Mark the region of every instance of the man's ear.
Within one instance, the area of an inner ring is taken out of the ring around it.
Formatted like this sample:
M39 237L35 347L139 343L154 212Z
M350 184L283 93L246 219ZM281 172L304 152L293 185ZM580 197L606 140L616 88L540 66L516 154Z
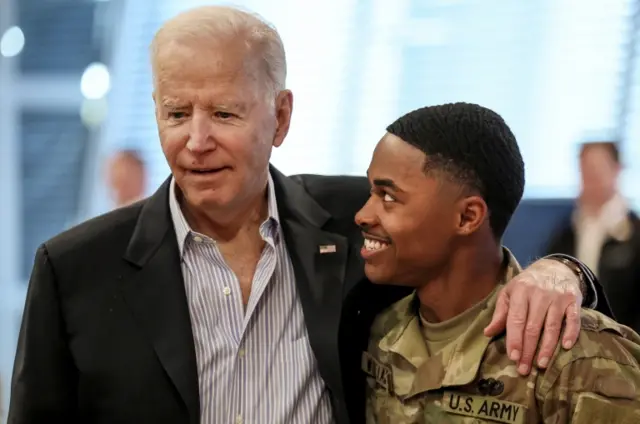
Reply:
M477 231L482 225L488 217L489 211L484 199L479 196L471 196L461 199L458 203L458 214L457 235L470 235Z
M283 143L285 138L289 131L293 107L293 93L289 90L284 90L280 92L275 100L275 108L277 124L276 130L273 142L273 147L278 147Z

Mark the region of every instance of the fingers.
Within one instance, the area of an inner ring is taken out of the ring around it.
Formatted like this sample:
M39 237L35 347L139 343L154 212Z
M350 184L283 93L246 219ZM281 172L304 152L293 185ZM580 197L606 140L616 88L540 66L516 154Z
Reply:
M563 337L563 347L566 349L570 349L574 345L578 338L581 326L580 309L577 302L573 300L566 309L566 313L565 316L566 320L565 329Z
M485 327L484 332L485 336L490 337L494 337L504 331L506 327L507 318L509 306L509 302L506 288L499 293L494 313L491 322Z
M541 368L545 368L548 366L550 359L554 353L559 340L564 316L564 309L556 302L552 302L548 309L546 316L542 340L537 358L537 365Z
M563 346L567 350L574 345L579 335L580 327L580 314L581 294L573 274L567 276L564 268L557 269L557 264L549 264L539 261L507 283L505 290L508 309L506 327L506 346L508 355L518 366L518 374L527 375L534 364L534 359L538 350L536 365L543 369L547 367L556 349L561 336L564 320L567 320L562 338ZM505 311L499 310L500 314L494 316L488 330L496 330Z
M507 352L511 360L517 362L521 359L523 346L523 335L529 309L529 300L527 296L527 292L526 288L522 284L511 290L512 294L508 291L509 287L505 288L509 297L509 307L506 326L506 342Z
M518 372L522 375L528 375L533 364L533 360L536 353L547 311L551 303L551 297L532 287L529 287L523 297L529 307L523 334L523 343L521 357L518 364ZM556 341L558 340L558 336L556 336ZM562 314L560 319L562 321Z

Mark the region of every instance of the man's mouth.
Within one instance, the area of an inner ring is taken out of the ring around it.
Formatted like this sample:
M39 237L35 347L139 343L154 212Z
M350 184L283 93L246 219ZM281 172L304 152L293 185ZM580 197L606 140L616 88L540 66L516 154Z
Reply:
M217 168L207 168L191 169L188 171L195 174L202 175L213 174L219 172L220 172L230 168L227 167L221 167Z
M364 243L364 248L368 251L378 251L388 247L389 243L379 240L366 237L365 236Z

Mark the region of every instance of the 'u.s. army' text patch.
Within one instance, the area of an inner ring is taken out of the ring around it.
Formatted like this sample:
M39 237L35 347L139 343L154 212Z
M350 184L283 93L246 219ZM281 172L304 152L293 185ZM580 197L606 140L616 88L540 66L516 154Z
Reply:
M522 405L493 398L489 396L479 396L462 393L452 392L444 392L442 403L442 408L449 413L468 416L508 424L524 424L526 416L526 407Z

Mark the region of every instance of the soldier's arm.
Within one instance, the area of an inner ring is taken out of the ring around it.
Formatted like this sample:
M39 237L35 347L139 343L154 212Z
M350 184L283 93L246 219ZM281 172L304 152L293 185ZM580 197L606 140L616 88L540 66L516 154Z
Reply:
M571 358L571 352L566 352L567 364L551 368L539 377L537 391L539 403L540 418L544 424L571 423L607 424L616 423L624 424L640 423L640 369L630 353L627 361L595 356L591 357Z

